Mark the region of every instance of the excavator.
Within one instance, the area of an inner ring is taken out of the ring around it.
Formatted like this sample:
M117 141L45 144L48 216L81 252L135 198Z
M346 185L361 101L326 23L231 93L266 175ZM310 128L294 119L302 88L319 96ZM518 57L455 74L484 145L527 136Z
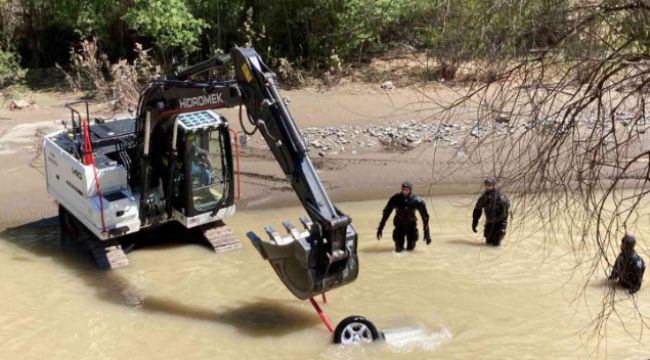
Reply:
M379 338L380 334L371 322L360 316L347 317L334 329L313 298L354 281L358 274L357 235L350 218L334 205L328 196L307 153L309 148L276 85L276 76L253 48L235 48L229 54L219 55L171 74L166 79L150 81L141 91L135 116L107 121L97 118L91 125L88 102L68 103L71 113L71 127L45 136L43 148L48 192L58 201L62 243L82 243L100 268L111 269L129 265L122 240L128 237L138 239L136 235L175 221L191 236L197 236L208 243L218 252L230 250L241 246L223 220L235 214L235 170L233 164L233 147L237 147L236 134L218 110L238 106L243 127L242 106L246 109L246 120L261 134L297 195L308 216L299 218L304 228L300 230L286 220L282 223L289 235L283 236L271 226L264 227L269 240L264 240L251 230L247 236L263 259L267 260L286 288L297 298L310 301L334 337L334 341L342 343L369 342ZM212 79L210 74L231 64L235 79Z

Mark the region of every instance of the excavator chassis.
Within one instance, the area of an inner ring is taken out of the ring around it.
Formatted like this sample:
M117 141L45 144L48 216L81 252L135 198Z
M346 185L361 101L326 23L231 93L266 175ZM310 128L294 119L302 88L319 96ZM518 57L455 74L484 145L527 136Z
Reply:
M61 232L60 237L62 251L67 253L74 252L87 252L95 265L101 270L108 270L121 268L129 266L130 262L126 254L125 246L120 242L121 238L113 238L106 240L101 240L93 234L63 206L59 205L59 220ZM214 224L196 229L187 230L186 233L198 241L208 246L217 254L237 250L242 247L241 242L237 240L231 229L221 221ZM131 236L142 236L139 234Z

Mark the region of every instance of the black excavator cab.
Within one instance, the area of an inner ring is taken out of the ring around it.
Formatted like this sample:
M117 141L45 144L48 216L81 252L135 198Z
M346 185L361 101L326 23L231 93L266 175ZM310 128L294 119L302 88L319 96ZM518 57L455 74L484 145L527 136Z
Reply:
M177 172L174 190L174 197L179 211L189 218L208 212L215 212L224 207L232 205L234 200L234 184L230 133L224 122L212 128L208 128L195 131L188 131L184 129L178 132L181 143L179 147L179 157L181 161L181 165ZM207 116L202 112L188 114L194 117ZM181 114L179 123L180 127L183 117Z
M216 213L219 209L230 206L234 203L234 187L233 162L229 129L226 120L212 110L200 110L174 114L159 121L151 132L151 142L149 159L150 169L148 188L156 188L162 185L165 199L171 199L166 210L171 217L174 209L184 217L190 219L205 213ZM150 212L162 212L166 209L149 209Z

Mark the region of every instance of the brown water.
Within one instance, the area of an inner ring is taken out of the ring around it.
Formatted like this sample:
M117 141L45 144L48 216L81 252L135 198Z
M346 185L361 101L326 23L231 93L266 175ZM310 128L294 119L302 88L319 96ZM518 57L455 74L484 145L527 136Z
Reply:
M650 314L650 288L643 288L634 301L619 290L617 308L628 329L626 333L617 318L610 319L606 341L597 344L587 329L600 310L605 287L601 276L587 284L585 296L577 295L584 283L583 269L574 269L574 259L561 244L551 249L542 245L543 235L511 232L500 249L486 248L469 229L469 207L473 198L460 196L429 199L434 243L427 247L420 243L413 254L395 254L388 234L380 243L373 238L383 200L338 204L353 217L360 239L361 274L356 282L328 294L329 304L323 307L335 324L352 313L366 316L382 329L417 325L420 332L401 341L349 347L336 346L308 302L294 299L247 241L242 251L215 256L208 249L194 245L168 245L140 249L130 253L131 267L104 273L97 271L85 261L62 256L58 244L56 221L39 221L6 230L0 234L0 282L2 290L0 317L0 359L208 359L394 359L449 359L573 359L599 356L617 359L641 359L650 356L650 342L641 327L635 304L646 314ZM280 227L280 220L296 220L304 211L298 208L240 212L228 223L242 239L250 228L260 233L266 223ZM650 232L645 227L639 237L649 238Z

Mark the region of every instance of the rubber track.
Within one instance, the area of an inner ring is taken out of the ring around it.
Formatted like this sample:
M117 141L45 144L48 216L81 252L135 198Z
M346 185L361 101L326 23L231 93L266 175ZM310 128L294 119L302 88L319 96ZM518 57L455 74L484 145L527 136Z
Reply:
M211 246L217 254L235 250L243 248L241 242L236 239L235 235L230 228L226 225L222 223L218 226L206 229L203 229L203 235L205 239Z

